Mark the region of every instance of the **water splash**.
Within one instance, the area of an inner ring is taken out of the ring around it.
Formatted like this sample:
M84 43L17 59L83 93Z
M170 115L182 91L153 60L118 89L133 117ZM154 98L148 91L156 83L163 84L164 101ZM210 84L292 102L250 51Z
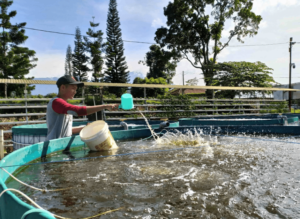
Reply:
M207 136L209 138L205 140L202 130L198 130L194 129L193 131L189 130L185 133L183 133L177 130L174 131L176 132L166 132L157 142L157 144L162 145L185 146L196 146L194 147L201 146L210 146L219 144L217 137Z
M153 137L156 142L159 141L159 137L154 131L150 125L147 119L140 110L138 110L144 119Z
M209 141L205 140L201 135L203 135L203 134L202 130L198 130L194 129L194 132L193 132L189 130L184 134L176 130L175 133L170 132L166 132L163 136L164 137L159 137L154 131L150 125L147 119L140 110L138 110L144 119L157 145L163 145L184 146L209 146L213 144L214 145L218 144L218 141L216 137L214 138L210 137Z

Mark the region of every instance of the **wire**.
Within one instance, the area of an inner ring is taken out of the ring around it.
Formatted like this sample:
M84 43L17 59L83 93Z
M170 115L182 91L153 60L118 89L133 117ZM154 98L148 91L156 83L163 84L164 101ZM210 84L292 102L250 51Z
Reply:
M39 29L26 27L22 27L25 29L33 30L38 31L50 33L52 33L64 35L75 36L75 34L67 33L59 32L55 31L51 31ZM126 40L122 40L125 42L133 43L148 44L156 44L154 43L146 42L134 41ZM90 37L90 36L83 35L83 36ZM104 39L108 39L106 38L101 38Z
M44 32L58 34L64 35L75 36L75 34L61 32L55 31L44 30L35 28L26 27L22 27L22 28L32 30ZM262 44L244 45L238 45L226 46L229 47L246 47L263 46L270 46L275 45L286 44L289 42L283 42L285 43L280 43L266 44ZM138 41L127 40L123 40L123 42L133 43L146 44L152 45L157 43L146 42ZM106 38L101 38L104 39L108 39ZM91 36L87 36L85 37L89 37ZM300 43L300 42L296 42L299 43ZM84 34L83 36L85 36Z
M286 44L289 42L284 42L286 43L279 43L267 44L263 44L249 45L237 45L227 46L230 47L245 47L260 46L268 46L275 45Z

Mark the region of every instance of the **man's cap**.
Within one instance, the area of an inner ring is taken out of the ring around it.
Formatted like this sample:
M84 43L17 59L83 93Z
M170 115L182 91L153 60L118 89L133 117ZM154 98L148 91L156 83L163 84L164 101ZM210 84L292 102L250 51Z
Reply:
M76 81L76 80L73 76L67 75L63 75L65 76L60 77L57 81L56 83L59 89L59 87L64 84L66 85L67 84L74 84L80 87L85 85L83 84L85 83L81 82Z

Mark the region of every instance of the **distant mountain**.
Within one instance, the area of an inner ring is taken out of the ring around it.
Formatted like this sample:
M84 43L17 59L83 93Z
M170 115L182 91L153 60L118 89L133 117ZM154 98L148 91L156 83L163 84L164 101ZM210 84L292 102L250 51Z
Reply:
M31 92L33 94L31 95L36 95L40 94L42 95L46 95L50 93L57 93L58 91L57 86L55 85L35 85L36 89ZM129 73L130 77L130 82L128 83L133 83L133 81L136 77L140 77L142 78L146 77L141 73L137 72L131 72ZM46 78L34 78L34 80L43 80L50 81L48 80L57 81L58 77L48 77Z
M133 83L133 82L136 77L145 78L145 77L142 73L138 72L130 72L129 74L130 78L130 82L128 83Z
M35 90L31 91L32 95L39 95L37 94L45 95L51 93L57 93L58 91L57 86L55 85L35 85ZM52 81L57 81L58 77L50 77L52 78L48 77L50 78L34 78L34 80L43 80L50 81L54 80Z

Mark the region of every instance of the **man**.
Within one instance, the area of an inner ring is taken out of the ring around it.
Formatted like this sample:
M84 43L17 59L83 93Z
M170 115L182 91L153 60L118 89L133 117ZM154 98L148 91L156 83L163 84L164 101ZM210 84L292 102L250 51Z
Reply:
M55 139L59 138L68 137L72 135L80 132L83 127L72 127L73 120L73 116L80 116L92 114L99 111L106 109L111 110L118 108L118 104L114 104L91 106L77 106L67 103L67 99L73 99L74 96L78 87L83 87L84 83L76 81L73 77L69 75L65 75L57 80L56 84L57 84L59 91L57 97L50 100L47 106L47 125L48 129L47 140Z

